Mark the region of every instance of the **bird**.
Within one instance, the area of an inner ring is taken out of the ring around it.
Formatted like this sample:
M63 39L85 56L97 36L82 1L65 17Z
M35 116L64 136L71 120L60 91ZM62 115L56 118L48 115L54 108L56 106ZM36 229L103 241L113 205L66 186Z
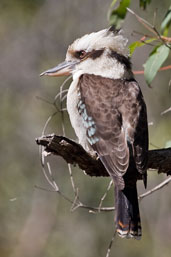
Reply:
M40 76L59 76L72 75L72 81L67 94L67 109L72 126L79 141L83 148L91 154L96 154L102 163L112 179L115 186L115 230L120 237L125 238L130 238L141 239L142 232L136 182L141 175L146 189L147 183L148 141L147 109L139 84L135 79L132 70L132 66L127 45L128 40L123 34L123 30L118 30L111 26L111 27L87 34L75 40L68 48L65 61L58 65L41 73Z

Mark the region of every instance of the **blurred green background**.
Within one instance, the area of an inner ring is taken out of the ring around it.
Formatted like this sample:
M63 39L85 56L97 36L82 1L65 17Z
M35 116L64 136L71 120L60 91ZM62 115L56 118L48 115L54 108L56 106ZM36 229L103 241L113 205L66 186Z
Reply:
M53 106L37 99L38 96L52 102L54 97L59 91L59 87L64 79L48 78L40 78L39 74L44 70L51 67L64 60L67 47L76 38L90 32L99 30L108 26L107 13L112 0L89 0L85 1L77 0L0 0L0 115L1 119L0 132L0 143L1 147L0 166L0 257L81 257L104 257L114 229L113 213L90 214L87 210L78 209L74 212L70 211L71 205L55 193L36 189L35 185L50 189L50 187L43 176L41 169L38 147L35 143L35 138L41 135L44 124L49 116L54 112ZM170 193L171 185L144 199L140 204L143 229L143 236L141 241L127 240L116 238L112 250L111 256L130 256L171 257L171 251L171 200ZM165 71L158 73L151 88L147 88L142 74L136 77L140 84L147 104L149 121L154 123L150 128L150 149L166 147L171 139L171 112L161 116L161 112L170 107L171 97L169 90L170 71ZM80 199L86 204L93 206L97 206L109 182L109 178L90 178L77 169L73 168L75 182L79 190ZM74 199L73 193L68 172L67 164L59 157L48 157L56 180L62 192ZM159 1L154 0L146 11L139 10L138 1L132 1L131 8L152 23L154 10L158 8L156 25L160 24L171 1L166 0ZM136 31L147 33L132 15L128 14L123 28L130 42L137 40L141 37L131 32ZM151 45L143 48L137 49L132 58L133 70L142 70L142 66L151 50ZM62 134L61 118L58 114L50 123L46 132L51 133ZM149 171L148 182L148 190L163 180L165 176ZM76 138L68 121L67 114L65 120L68 137ZM113 206L113 191L111 190L104 204L108 206ZM139 193L144 192L141 180L139 186ZM165 65L169 64L169 59Z

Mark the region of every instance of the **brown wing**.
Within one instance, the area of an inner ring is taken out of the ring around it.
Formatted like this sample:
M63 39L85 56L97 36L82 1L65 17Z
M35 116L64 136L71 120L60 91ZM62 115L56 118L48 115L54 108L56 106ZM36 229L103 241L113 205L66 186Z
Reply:
M133 86L132 92L129 92L132 85L127 83L135 83L137 86L136 82L129 82L122 80L115 80L93 75L85 74L81 76L79 83L79 87L81 99L81 104L78 105L78 109L83 118L84 125L87 129L87 138L90 143L99 156L104 165L119 187L123 190L124 184L123 176L128 169L129 163L130 150L128 144L128 140L136 157L137 169L144 170L141 166L142 147L140 147L138 143L139 139L139 135L135 133L139 115L141 109L138 104L134 107L134 102L137 103L137 96L140 90L137 91L137 87ZM134 141L136 134L136 145ZM138 110L134 111L138 106Z
M135 80L130 81L126 80L124 84L123 90L124 98L121 106L119 106L119 109L122 114L123 120L123 125L126 132L127 137L127 141L130 147L129 148L137 169L140 174L143 174L144 183L146 188L147 169L148 153L148 129L147 116L146 105L143 98L140 88L138 84Z
M132 99L130 107L130 111L128 114L127 118L129 119L130 125L130 129L128 129L128 133L130 141L132 142L133 148L133 154L136 166L137 169L139 173L144 175L144 183L146 188L147 169L148 155L148 129L147 114L146 105L144 101L143 96L137 82L135 81L131 81L133 82L126 82L126 85L129 89L129 91L132 91L131 98Z
M123 119L123 125L126 131L127 135L127 141L131 143L133 148L133 154L135 158L138 171L139 171L141 174L146 167L145 161L146 163L147 161L148 147L148 130L147 117L146 106L140 89L137 82L134 80L130 81L125 81L123 90L125 90L123 102L121 106L119 106L119 110L121 111Z

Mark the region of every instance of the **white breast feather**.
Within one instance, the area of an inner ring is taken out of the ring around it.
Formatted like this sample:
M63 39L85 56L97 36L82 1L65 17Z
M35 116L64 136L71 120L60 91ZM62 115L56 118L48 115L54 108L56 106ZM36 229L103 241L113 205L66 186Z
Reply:
M67 110L70 118L71 124L75 131L75 133L79 140L79 142L83 147L86 151L90 151L89 145L86 136L86 129L83 124L82 118L78 112L77 106L79 99L77 91L78 78L76 79L74 79L69 88L67 96Z

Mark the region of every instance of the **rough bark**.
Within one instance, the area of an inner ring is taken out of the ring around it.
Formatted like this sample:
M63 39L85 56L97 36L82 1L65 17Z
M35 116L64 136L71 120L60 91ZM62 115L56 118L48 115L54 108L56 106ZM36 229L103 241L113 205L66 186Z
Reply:
M92 156L83 149L81 145L72 140L62 136L58 136L53 134L49 135L42 136L36 139L37 144L45 147L45 151L62 157L66 162L74 165L78 165L87 175L92 176L109 176L100 160ZM164 173L171 176L171 148L167 148L165 149L149 150L148 163L148 169L152 170L156 170L160 173Z

